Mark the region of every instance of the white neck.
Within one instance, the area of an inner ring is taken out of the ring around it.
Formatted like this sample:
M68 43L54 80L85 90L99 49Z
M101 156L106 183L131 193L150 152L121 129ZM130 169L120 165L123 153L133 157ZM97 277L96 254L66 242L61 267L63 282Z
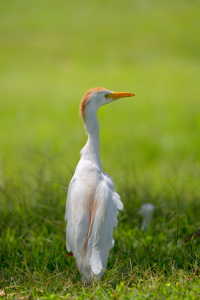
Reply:
M88 135L88 139L86 144L82 150L81 149L81 154L82 158L89 160L90 160L94 163L102 170L99 149L99 125L97 117L97 111L98 110L93 107L88 107L85 113L85 127Z

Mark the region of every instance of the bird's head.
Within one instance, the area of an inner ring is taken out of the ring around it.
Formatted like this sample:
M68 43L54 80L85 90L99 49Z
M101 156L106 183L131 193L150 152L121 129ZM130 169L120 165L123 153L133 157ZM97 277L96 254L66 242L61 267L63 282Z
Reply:
M86 114L88 110L89 112L89 108L97 111L100 106L104 105L124 97L130 97L135 96L134 94L125 92L113 92L109 90L99 87L95 87L97 88L93 88L87 91L82 100L80 106L80 114L85 121Z

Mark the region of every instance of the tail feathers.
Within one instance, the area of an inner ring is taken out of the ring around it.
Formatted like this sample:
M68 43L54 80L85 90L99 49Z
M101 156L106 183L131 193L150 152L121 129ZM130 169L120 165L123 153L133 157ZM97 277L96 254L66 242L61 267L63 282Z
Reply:
M85 280L89 283L96 278L100 280L107 266L107 262L109 254L109 250L107 246L103 253L100 253L100 249L96 247L92 247L91 254L90 258L87 251L85 255L86 256L82 256L78 255L75 257L75 253L74 252L74 256L76 260L78 268L82 274L82 280L85 281Z
M82 278L83 282L86 281L89 283L90 283L96 278L101 279L101 278L103 274L102 267L101 269L96 268L92 269L92 265L91 265L90 261L85 258L84 260L77 262L77 265L79 270L82 274Z
M97 275L101 272L102 268L103 268L101 259L100 255L100 251L97 249L92 249L92 255L90 259L91 268L94 274Z

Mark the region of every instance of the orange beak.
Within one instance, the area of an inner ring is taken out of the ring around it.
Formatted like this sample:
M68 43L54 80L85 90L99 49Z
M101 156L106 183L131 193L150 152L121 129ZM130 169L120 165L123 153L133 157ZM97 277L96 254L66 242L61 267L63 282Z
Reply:
M118 98L130 97L135 96L135 94L124 92L114 92L111 94L109 94L109 98L111 98L115 100L120 99Z

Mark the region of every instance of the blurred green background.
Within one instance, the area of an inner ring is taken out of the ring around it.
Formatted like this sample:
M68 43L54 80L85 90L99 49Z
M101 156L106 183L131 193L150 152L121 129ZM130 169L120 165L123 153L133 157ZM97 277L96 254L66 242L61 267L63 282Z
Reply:
M199 183L200 167L200 41L199 28L200 2L195 0L159 1L155 0L93 1L40 0L31 1L19 0L11 1L1 0L0 5L0 157L1 181L6 176L16 176L20 172L26 175L35 174L44 165L47 177L60 176L69 180L79 159L79 152L86 142L86 137L82 121L78 115L79 104L86 91L91 87L100 86L115 91L135 92L136 98L124 99L101 108L98 114L100 125L100 148L103 169L114 178L117 185L132 184L135 180L144 181L154 185L166 182L176 187Z

